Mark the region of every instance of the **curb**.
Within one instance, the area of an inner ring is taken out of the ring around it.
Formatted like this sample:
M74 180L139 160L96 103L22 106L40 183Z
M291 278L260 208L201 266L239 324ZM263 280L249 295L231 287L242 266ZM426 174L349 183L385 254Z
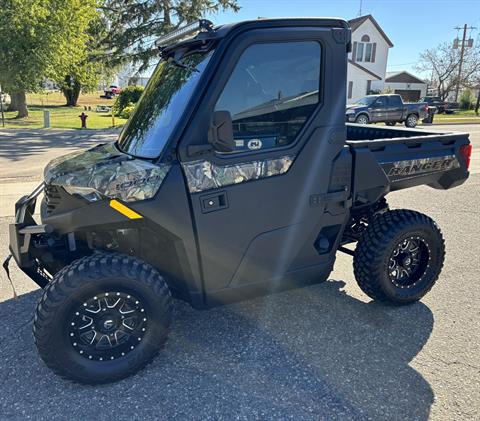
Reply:
M436 122L429 124L422 123L422 126L428 126L447 125L473 125L480 124L480 120L477 122L446 122L436 123Z

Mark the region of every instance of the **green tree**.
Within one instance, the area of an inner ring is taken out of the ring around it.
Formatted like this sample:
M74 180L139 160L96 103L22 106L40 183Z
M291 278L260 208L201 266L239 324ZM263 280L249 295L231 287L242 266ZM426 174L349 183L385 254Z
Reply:
M472 108L475 98L475 97L473 93L470 89L466 89L461 93L459 104L460 102L460 108L464 110L468 110Z
M132 104L135 105L139 100L144 90L144 86L138 86L132 85L134 86L128 86L123 88L121 92L117 98L114 105L113 110L116 115L121 115L124 109Z
M108 25L103 14L99 13L91 20L84 35L85 49L85 53L77 60L73 60L68 67L68 73L56 81L65 96L67 106L76 106L79 96L81 92L90 92L96 90L101 79L109 79L113 73L113 69L106 66L105 55L106 53L105 48L102 44L102 40L106 35L106 29Z
M158 51L154 42L162 35L184 24L203 17L208 14L230 9L236 11L240 9L236 0L198 0L186 1L164 0L104 0L102 8L109 21L109 32L105 40L109 50L111 62L115 64L128 62L140 65L140 71L145 69L152 59L158 59Z
M46 78L57 80L63 75L68 74L73 64L80 63L86 59L86 31L91 21L97 15L96 0L2 0L0 10L0 82L6 91L10 92L18 111L17 118L28 117L28 111L26 101L26 92L37 91L42 81Z

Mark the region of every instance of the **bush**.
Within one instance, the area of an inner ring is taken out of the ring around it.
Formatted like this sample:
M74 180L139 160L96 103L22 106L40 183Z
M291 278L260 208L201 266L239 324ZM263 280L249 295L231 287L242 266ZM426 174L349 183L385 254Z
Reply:
M118 116L122 114L126 107L130 107L132 105L136 104L139 100L144 90L144 86L128 86L123 88L116 100L113 109L114 113Z
M474 101L475 99L472 91L470 90L467 90L463 91L460 97L460 108L463 110L468 110L472 108L473 108Z
M124 107L122 111L120 112L119 116L125 119L128 119L134 110L136 105L137 104L131 103L128 104L128 105Z

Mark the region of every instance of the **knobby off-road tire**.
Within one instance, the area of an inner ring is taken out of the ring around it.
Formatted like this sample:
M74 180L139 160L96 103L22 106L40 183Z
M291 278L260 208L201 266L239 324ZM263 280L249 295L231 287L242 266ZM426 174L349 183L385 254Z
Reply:
M172 298L166 283L158 271L148 264L136 258L116 253L98 253L79 259L57 273L51 283L46 287L37 307L34 320L34 337L40 356L49 368L62 377L85 384L95 384L112 382L130 376L150 363L165 343L172 316Z
M438 278L444 263L445 249L444 241L440 230L434 221L425 215L418 212L407 210L392 210L376 216L362 235L358 243L353 260L354 273L359 286L363 292L373 299L394 304L406 304L419 300L432 288Z

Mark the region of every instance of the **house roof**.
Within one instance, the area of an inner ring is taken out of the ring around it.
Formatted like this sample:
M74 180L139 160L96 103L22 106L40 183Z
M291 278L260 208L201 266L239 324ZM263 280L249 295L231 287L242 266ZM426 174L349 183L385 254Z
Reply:
M426 82L412 74L406 71L398 71L396 72L387 72L386 75L385 82L400 83L426 83Z
M370 20L385 40L389 46L389 47L393 47L394 45L385 33L378 23L373 17L371 14L366 15L356 18L352 19L348 21L353 32L361 26L365 21Z
M365 72L378 80L381 80L382 78L371 71L350 59L348 61L349 65L350 64Z

